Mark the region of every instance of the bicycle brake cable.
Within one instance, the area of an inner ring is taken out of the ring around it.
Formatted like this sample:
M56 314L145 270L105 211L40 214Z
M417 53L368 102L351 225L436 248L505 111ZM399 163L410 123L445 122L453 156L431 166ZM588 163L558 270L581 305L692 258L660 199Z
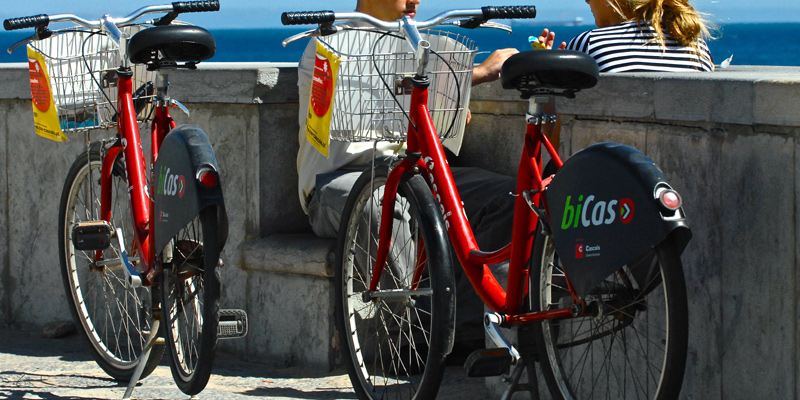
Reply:
M109 103L109 105L114 111L114 118L111 120L118 118L118 112L116 108L114 103L103 89L102 85L100 83L94 75L95 70L94 72L91 68L86 58L85 51L85 47L91 37L98 34L106 35L99 31L92 32L85 38L81 47L81 55L84 62L85 66L89 72L90 76L95 83L97 85L98 89Z
M417 128L406 111L400 103L393 91L383 77L383 75L377 66L377 62L374 56L376 52L378 43L387 36L391 36L400 39L404 39L402 36L394 34L390 31L386 31L381 35L373 46L372 58L373 66L377 73L383 84L407 119L412 127L416 130ZM457 110L461 107L461 100L460 85L457 74L450 64L446 61L442 55L431 49L431 53L437 56L448 68L455 82L456 88L456 99L455 110L450 125L443 136L445 138L449 137L452 130L455 126L458 114Z
M373 66L379 78L389 93L392 98L415 131L418 129L411 119L407 112L399 101L394 93L394 91L388 84L385 80L381 71L379 70L375 56L377 49L378 44L387 36L391 36L397 38L403 39L402 36L396 35L389 31L386 31L376 40L373 46L371 59L372 59Z

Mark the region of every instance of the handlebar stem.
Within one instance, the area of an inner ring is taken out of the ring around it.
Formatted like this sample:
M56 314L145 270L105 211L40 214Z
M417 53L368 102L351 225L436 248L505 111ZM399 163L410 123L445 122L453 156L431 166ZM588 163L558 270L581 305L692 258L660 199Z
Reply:
M114 22L112 18L107 14L99 19L102 26L102 30L106 33L107 37L111 39L117 46L121 61L121 67L129 67L129 61L127 57L127 51L126 38L122 32Z
M415 57L418 63L417 70L417 75L422 76L426 75L426 68L429 60L430 48L430 42L422 38L416 26L415 21L407 16L404 16L400 21L400 25L405 38L415 53Z
M100 18L100 21L102 25L102 29L108 36L111 39L119 46L123 37L121 30L111 21L111 17L107 14Z

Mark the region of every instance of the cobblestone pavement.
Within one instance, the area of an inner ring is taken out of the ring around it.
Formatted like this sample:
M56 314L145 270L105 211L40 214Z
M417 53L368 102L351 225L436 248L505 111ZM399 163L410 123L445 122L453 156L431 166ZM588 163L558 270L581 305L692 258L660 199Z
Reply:
M37 331L25 331L0 328L0 398L27 399L121 399L126 387L110 379L94 362L80 338L76 335L60 339L43 339ZM196 399L249 399L255 397L278 399L355 399L349 379L344 371L335 371L325 376L310 377L298 369L276 369L260 364L240 361L231 355L222 353L217 356L213 374L206 389ZM169 367L163 363L134 390L134 399L189 399L173 383ZM461 367L450 367L446 373L445 384L440 392L440 399L462 400L488 398L481 379L467 379Z

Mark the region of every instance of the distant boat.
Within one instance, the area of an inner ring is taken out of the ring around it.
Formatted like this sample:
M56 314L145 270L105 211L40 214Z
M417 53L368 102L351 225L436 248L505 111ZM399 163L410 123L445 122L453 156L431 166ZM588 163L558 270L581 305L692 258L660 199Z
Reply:
M572 26L580 26L584 25L584 20L582 17L578 16L576 16L572 22L565 25Z
M551 21L545 22L549 25L556 26L583 26L584 24L584 20L581 16L576 16L574 19L570 20L555 21ZM532 22L530 22L525 21L530 24Z

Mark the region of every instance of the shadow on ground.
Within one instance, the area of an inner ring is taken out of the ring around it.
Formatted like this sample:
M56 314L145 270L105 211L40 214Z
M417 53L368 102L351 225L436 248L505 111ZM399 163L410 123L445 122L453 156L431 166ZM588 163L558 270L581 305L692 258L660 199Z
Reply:
M292 388L268 387L262 387L239 393L244 395L269 398L280 397L284 397L296 399L357 399L356 395L352 393L345 393L341 391L331 390L322 390L304 391Z
M0 385L7 387L19 386L23 387L42 386L64 388L95 389L93 388L101 389L117 387L125 387L126 385L120 383L111 378L101 378L96 376L88 375L64 373L58 374L43 374L27 372L13 371L0 371ZM82 382L99 382L96 384L83 384L76 385L68 382L75 382L76 379Z
M87 343L82 338L77 335L72 335L67 337L56 339L41 338L41 331L27 329L23 330L14 330L7 328L0 328L0 353L13 354L22 356L43 357L59 357L64 361L89 361L93 360Z
M12 400L23 399L29 399L33 398L38 399L48 399L46 400L55 399L74 400L95 399L92 397L59 396L49 392L44 392L38 391L34 392L26 390L8 390L0 389L0 398Z

